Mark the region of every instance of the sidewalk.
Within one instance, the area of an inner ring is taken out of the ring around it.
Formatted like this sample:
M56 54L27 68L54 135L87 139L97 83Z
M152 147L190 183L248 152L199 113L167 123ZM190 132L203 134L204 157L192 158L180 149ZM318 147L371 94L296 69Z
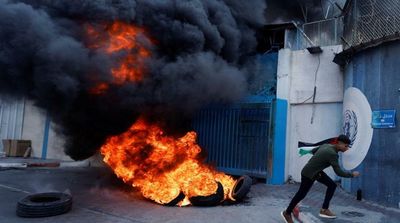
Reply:
M53 159L43 159L30 157L26 158L20 157L1 157L0 160L0 168L16 168L37 167L86 167L90 165L90 164L88 160L80 161L64 161Z
M56 222L60 223L89 222L103 223L110 222L116 223L179 222L207 222L216 223L229 222L234 223L283 222L279 212L284 209L298 188L298 184L290 184L275 186L260 183L253 185L247 199L241 203L233 205L223 205L215 207L166 207L145 199L129 186L124 184L114 176L108 168L92 167L80 167L70 168L66 167L50 168L43 168L30 167L22 169L0 169L0 218L0 222L14 223L27 222ZM301 216L303 222L368 223L398 223L400 218L400 209L388 208L364 201L357 201L354 196L349 194L338 188L331 204L331 208L339 217L334 220L322 219L318 217L319 210L325 190L322 185L315 184L306 198L301 204ZM15 213L16 202L28 194L49 191L65 191L73 195L73 209L64 215L35 219L18 218Z

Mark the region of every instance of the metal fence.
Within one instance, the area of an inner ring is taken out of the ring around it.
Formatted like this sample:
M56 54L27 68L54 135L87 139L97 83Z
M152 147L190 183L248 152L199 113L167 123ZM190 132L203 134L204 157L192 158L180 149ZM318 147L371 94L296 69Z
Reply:
M244 103L244 104L235 105L240 107L229 107L221 106L204 109L199 113L193 123L194 128L198 134L198 141L200 146L205 149L208 155L208 161L215 164L219 170L235 175L240 175L245 174L256 177L267 178L268 154L268 149L270 137L270 129L271 107L271 103Z
M339 17L340 18L336 18L319 21L307 23L303 24L303 30L304 32L316 46L327 46L338 45L342 43L340 37L342 36L343 18ZM301 48L304 49L311 46L313 45L308 41L306 39L300 32L298 32L300 43Z
M342 44L341 39L342 34L343 36L343 17L334 18L307 23L301 25L296 25L297 29L293 31L288 31L286 34L285 43L285 47L289 48L293 50L300 50L305 49L312 46L329 46L338 45Z
M365 43L388 36L396 34L400 31L400 0L352 0L349 11L344 20L344 38L347 43L344 47L347 48Z

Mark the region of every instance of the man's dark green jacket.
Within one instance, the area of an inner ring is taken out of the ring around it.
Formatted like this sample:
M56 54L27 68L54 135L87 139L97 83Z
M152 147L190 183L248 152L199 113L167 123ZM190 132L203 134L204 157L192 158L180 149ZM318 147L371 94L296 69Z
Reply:
M304 167L301 173L302 175L311 179L315 180L317 176L317 173L321 171L330 166L332 166L335 172L338 176L344 177L348 177L348 178L352 177L352 174L348 172L343 171L340 167L338 161L339 156L338 155L338 151L336 150L334 145L329 144L325 144L316 148L312 151L314 155L312 157Z

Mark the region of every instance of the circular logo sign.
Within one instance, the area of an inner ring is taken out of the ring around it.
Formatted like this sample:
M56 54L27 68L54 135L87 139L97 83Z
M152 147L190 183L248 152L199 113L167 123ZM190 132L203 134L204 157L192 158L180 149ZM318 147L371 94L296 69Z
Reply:
M349 150L342 155L342 159L343 167L348 170L356 168L364 159L369 149L372 140L373 130L371 126L372 114L371 108L366 97L359 89L353 87L349 87L345 92L343 103L343 130L344 134L348 136L351 141Z
M352 147L357 136L358 128L357 116L354 110L345 110L344 113L344 123L343 130L344 134L350 138L351 142L349 146L350 148Z

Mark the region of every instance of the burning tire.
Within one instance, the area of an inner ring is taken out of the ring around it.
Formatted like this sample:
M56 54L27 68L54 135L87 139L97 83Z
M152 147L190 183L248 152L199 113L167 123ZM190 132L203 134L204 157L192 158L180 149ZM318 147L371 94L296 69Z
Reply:
M185 194L181 191L178 196L171 201L165 204L167 206L175 206L181 201L185 198Z
M71 209L72 205L72 196L64 193L51 192L53 193L41 193L29 195L22 199L18 202L17 207L16 214L21 217L28 217L32 218L37 217L46 217L50 216L59 215L67 212Z
M236 201L240 201L246 196L249 191L252 184L252 180L249 176L245 175L243 175L237 180L233 188L231 193L231 197Z
M189 198L189 201L195 206L213 206L217 205L224 200L224 192L222 184L219 182L217 182L218 186L218 187L215 194L212 194L208 196L194 196Z

